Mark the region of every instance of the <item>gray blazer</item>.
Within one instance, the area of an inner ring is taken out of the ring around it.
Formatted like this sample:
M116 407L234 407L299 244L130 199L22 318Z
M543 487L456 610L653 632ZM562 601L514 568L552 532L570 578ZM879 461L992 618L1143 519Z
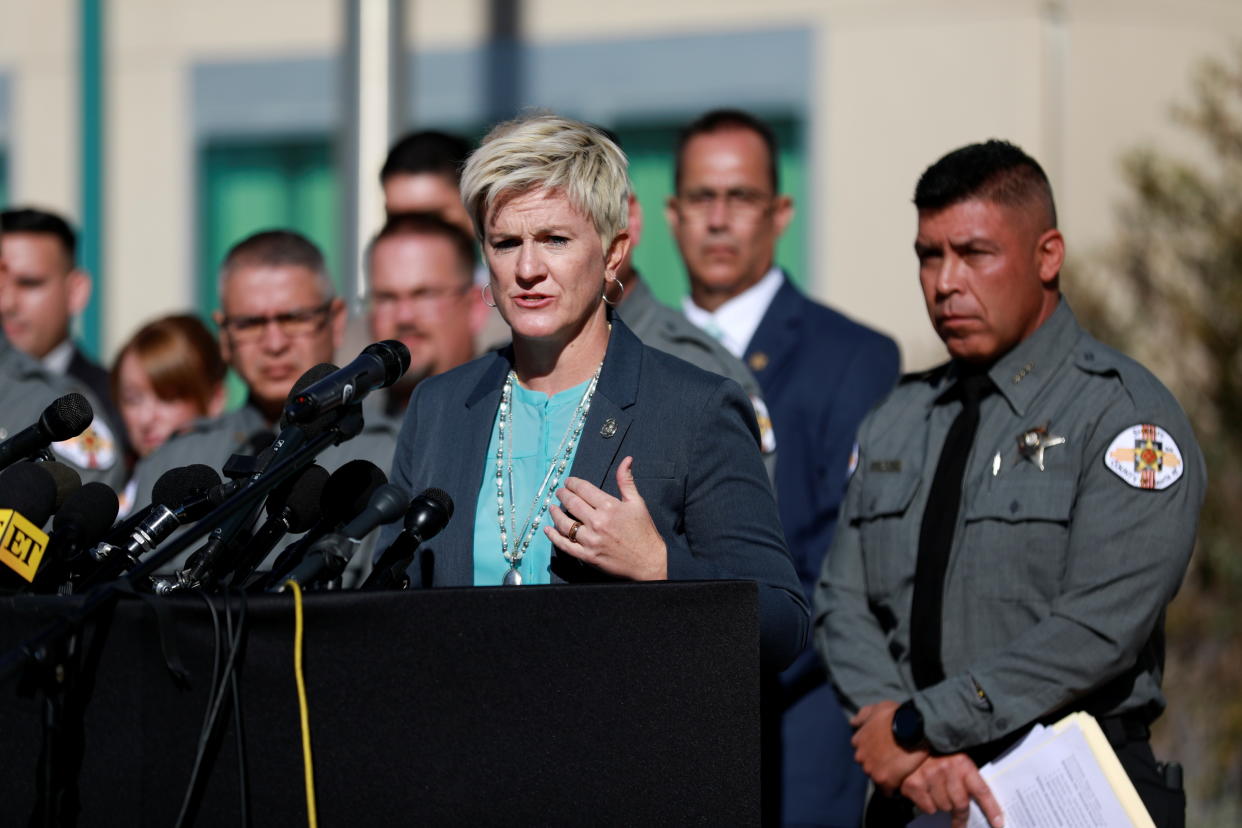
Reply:
M667 545L669 580L742 579L759 584L761 651L765 666L779 670L789 663L802 647L808 627L808 608L785 544L772 491L761 458L751 402L736 383L643 345L615 316L603 368L571 472L617 497L616 466L628 455L633 456L635 483ZM491 472L487 450L505 378L512 365L512 349L503 349L421 383L413 394L400 434L390 479L415 494L432 485L448 492L455 505L454 517L439 535L424 545L409 572L415 586L467 586L473 584L473 534L478 495L485 475ZM552 579L557 582L610 580L603 573L555 554ZM396 536L401 524L390 525L379 543L382 550Z

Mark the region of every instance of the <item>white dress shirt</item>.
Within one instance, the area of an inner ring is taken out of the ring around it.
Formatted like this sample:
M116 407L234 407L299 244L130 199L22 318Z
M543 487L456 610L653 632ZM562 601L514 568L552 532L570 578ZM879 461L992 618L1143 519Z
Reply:
M723 346L737 358L742 358L750 341L772 301L784 281L783 272L774 265L756 284L725 302L714 312L696 306L689 295L683 298L683 312L688 320L720 341Z
M41 361L44 367L56 375L65 375L72 360L74 352L74 347L71 339L66 339L45 354Z

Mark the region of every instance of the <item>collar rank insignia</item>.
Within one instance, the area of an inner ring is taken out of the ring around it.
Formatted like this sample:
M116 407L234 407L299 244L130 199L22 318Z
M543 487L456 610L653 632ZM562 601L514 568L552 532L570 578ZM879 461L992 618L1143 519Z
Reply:
M1166 489L1182 477L1185 467L1181 451L1171 436L1160 427L1150 424L1138 424L1124 430L1116 436L1105 453L1104 461L1106 466L1132 487L1155 490Z
M1046 425L1030 429L1017 436L1019 456L1026 459L1035 464L1041 472L1045 471L1044 457L1047 449L1065 444L1067 439L1063 436L1050 434Z

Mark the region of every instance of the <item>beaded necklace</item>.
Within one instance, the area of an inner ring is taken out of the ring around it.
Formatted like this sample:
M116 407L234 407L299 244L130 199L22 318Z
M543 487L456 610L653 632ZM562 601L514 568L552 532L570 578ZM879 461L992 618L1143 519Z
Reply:
M516 503L513 490L512 437L513 426L512 399L513 387L517 380L514 370L509 372L503 388L498 421L498 436L495 466L495 476L497 495L497 517L499 525L502 556L509 565L502 581L503 585L521 585L522 578L518 568L549 506L552 494L556 489L565 471L568 461L579 441L602 368L601 362L578 404L556 452L530 505L519 537L516 522ZM516 541L512 550L509 545L510 532ZM506 529L506 510L510 518Z

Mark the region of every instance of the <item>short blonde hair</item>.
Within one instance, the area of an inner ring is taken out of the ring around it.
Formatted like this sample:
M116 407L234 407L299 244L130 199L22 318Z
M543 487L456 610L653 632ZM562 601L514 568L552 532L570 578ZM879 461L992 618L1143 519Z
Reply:
M549 114L538 114L502 123L493 128L466 163L461 180L462 198L479 238L483 238L487 216L502 194L517 194L539 189L560 190L575 207L589 216L606 249L627 226L630 185L627 173L628 162L621 149L598 128L582 122Z

